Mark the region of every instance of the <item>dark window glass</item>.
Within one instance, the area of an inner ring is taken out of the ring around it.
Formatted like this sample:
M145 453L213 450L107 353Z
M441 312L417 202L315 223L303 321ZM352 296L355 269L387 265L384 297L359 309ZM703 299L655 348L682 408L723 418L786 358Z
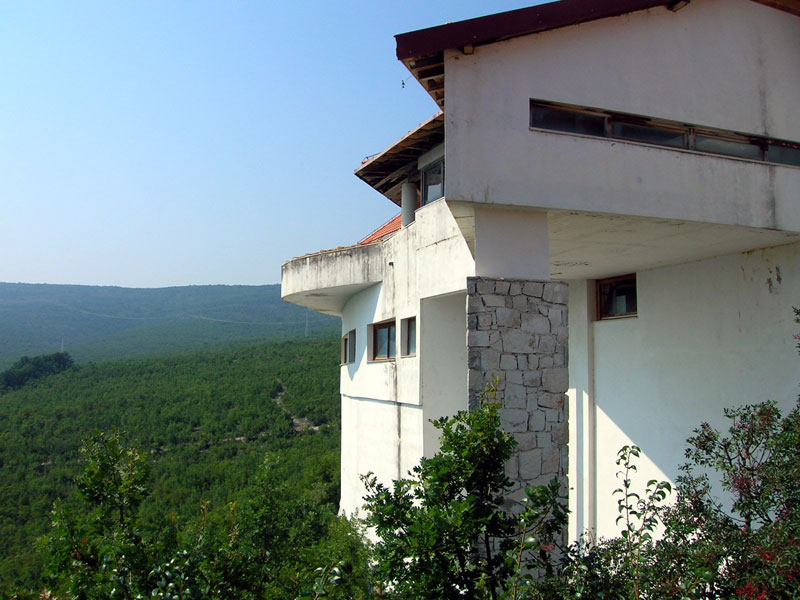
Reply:
M800 166L800 149L772 144L770 144L768 148L768 161L773 162L790 165Z
M394 358L396 353L395 336L395 324L393 322L379 324L373 325L373 360Z
M622 122L612 122L611 127L611 135L616 138L638 141L653 144L674 147L686 147L685 134L681 131L675 131L652 126L631 124Z
M616 317L637 315L637 307L636 278L634 274L627 276L597 281L598 311L598 318L603 319Z
M356 359L356 333L355 329L348 332L348 363L354 363Z
M354 363L356 358L356 333L355 329L349 331L342 339L341 363L343 364Z
M531 109L531 126L545 129L590 135L605 136L605 117L549 107L533 105Z
M379 328L376 332L376 340L375 353L376 357L384 357L388 356L388 333L389 333L387 328Z
M763 154L760 146L755 144L705 136L701 135L695 135L695 149L700 151L739 157L753 159L762 159Z
M692 126L683 123L620 113L613 113L597 109L552 105L531 99L530 108L530 127L624 140L629 140L671 148L689 148L702 152L796 166L800 166L800 148L797 141L775 140L728 131Z
M421 204L424 205L444 196L444 164L442 160L422 170L422 195Z
M414 317L403 320L402 324L403 346L403 355L409 355L416 354L416 318Z

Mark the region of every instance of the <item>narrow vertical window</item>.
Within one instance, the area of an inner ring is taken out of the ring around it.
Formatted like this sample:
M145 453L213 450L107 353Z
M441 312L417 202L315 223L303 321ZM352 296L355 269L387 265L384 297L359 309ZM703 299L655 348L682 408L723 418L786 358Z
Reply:
M354 329L348 333L348 346L347 363L354 363L356 359L356 330Z
M444 181L444 162L440 160L433 164L425 168L422 172L422 193L421 204L424 205L444 196L445 192Z
M342 337L341 354L341 364L347 364L354 363L356 358L356 331L354 328Z
M407 356L416 354L416 340L417 336L416 327L416 317L410 317L402 321L401 333L402 355Z

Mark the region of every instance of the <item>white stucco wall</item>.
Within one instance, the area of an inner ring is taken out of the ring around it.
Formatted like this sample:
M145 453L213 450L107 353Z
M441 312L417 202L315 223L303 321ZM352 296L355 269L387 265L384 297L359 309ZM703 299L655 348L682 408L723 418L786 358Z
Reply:
M364 490L359 476L371 471L385 484L405 475L434 444L436 436L427 420L466 408L467 398L466 322L465 301L466 277L474 274L474 261L445 202L438 201L417 210L415 222L399 231L383 243L384 281L352 296L342 310L342 333L356 329L356 362L341 367L342 418L342 492L340 510L349 514L360 508ZM387 361L368 361L368 325L395 318L397 335L397 358ZM417 356L401 356L401 322L408 317L417 317Z
M481 205L474 212L475 258L475 274L479 276L500 277L512 279L533 280L550 280L550 253L547 218L547 213L527 210L492 207Z
M594 398L594 328L593 315L595 307L595 285L593 281L569 281L568 309L569 329L569 405L568 409L569 429L569 465L568 469L570 518L568 535L570 540L577 540L582 532L596 530L596 508L594 491L596 487L595 446L596 436Z
M439 450L438 431L429 421L445 416L450 416L461 410L466 410L468 406L466 325L466 291L448 295L423 299L421 303L421 322L425 324L421 331L421 392L424 399L423 414L423 455L429 457Z
M800 141L800 123L795 114L800 101L800 18L747 0L696 0L676 13L661 7L478 47L469 56L452 49L445 54L447 96L446 129L447 192L448 200L628 214L800 231L800 168L704 155L691 151L663 149L639 144L529 129L529 100L535 98L655 117L736 131Z
M572 437L570 487L592 482L592 468L596 468L596 503L598 532L602 537L616 534L617 503L612 493L617 486L615 454L625 444L638 444L645 452L637 479L643 484L650 478L674 480L683 457L684 441L703 420L726 428L721 409L769 399L779 401L785 410L794 406L798 393L798 355L792 335L797 329L792 308L800 303L800 245L790 245L637 273L638 317L592 322L592 302L587 303L587 282L570 282L570 368ZM571 500L576 511L570 534L592 525L592 489L585 489ZM596 463L591 446L591 435L596 437ZM587 426L595 419L595 433ZM587 415L594 404L596 412Z

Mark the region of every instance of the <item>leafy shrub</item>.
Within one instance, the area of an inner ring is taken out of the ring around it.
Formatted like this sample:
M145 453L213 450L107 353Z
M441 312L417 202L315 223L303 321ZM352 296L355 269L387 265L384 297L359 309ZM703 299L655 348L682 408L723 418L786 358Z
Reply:
M396 480L391 489L378 482L372 474L363 478L368 491L365 502L368 513L366 524L375 528L379 540L374 547L375 575L391 589L390 597L415 599L494 598L509 570L503 556L495 551L495 544L499 539L501 551L505 549L513 529L512 519L502 509L505 493L512 487L503 467L516 445L513 436L501 430L498 404L485 403L480 409L471 413L459 412L455 417L439 419L433 423L441 432L439 452L412 470L412 478Z
M122 598L128 600L149 597L176 600L215 600L224 598L274 600L308 596L307 591L315 589L329 598L354 599L366 597L371 589L367 570L368 555L360 530L348 520L337 517L330 504L320 500L327 492L314 487L303 493L288 484L277 467L278 456L268 456L260 470L254 474L253 484L222 512L210 513L208 501L203 504L199 521L181 533L166 525L161 531L143 535L138 509L149 492L149 462L146 455L122 444L120 434L96 432L83 443L84 470L76 480L81 502L59 503L53 512L52 531L42 542L48 558L48 588L59 597L85 600ZM336 559L349 566L328 567ZM315 569L326 573L320 584Z
M800 576L800 404L784 418L773 401L724 411L731 425L724 435L704 422L688 440L687 459L676 485L674 504L667 504L673 488L666 482L649 480L640 494L635 479L640 448L626 445L618 454L620 487L616 490L621 534L613 539L594 540L587 536L566 547L562 542L569 512L558 481L526 490L526 507L514 521L502 504L510 485L502 467L514 448L513 438L499 430L498 406L489 402L473 413L463 413L434 423L441 431L441 451L412 471L412 478L396 480L391 488L378 483L374 476L366 476L368 520L380 539L375 545L376 577L387 586L386 597L402 599L503 598L510 600L612 599L683 600L735 599L750 600L798 598ZM726 502L714 496L707 472L716 472L728 497Z
M675 599L688 600L734 598L749 600L797 598L800 587L800 439L800 404L784 418L773 401L724 411L731 423L726 435L703 423L688 440L687 459L677 483L675 504L665 504L671 487L665 482L648 481L643 497L636 494L631 477L639 451L635 446L621 449L618 460L622 485L617 491L621 537L595 542L584 539L566 549L562 555L541 555L523 564L529 570L519 575L510 598L621 598L659 600ZM525 514L543 519L550 529L566 526L566 513L553 508L564 502L553 490L539 490L540 499ZM715 497L707 471L717 472L729 497L727 502ZM656 539L652 532L663 525L663 537Z

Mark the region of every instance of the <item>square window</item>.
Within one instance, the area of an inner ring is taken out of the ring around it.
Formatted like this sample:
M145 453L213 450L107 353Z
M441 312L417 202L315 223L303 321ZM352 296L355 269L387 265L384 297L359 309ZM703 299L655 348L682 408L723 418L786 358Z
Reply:
M623 276L596 281L597 305L597 316L598 320L637 316L637 301L636 278L635 273Z
M401 331L402 356L416 355L416 339L417 335L416 328L416 317L411 317L402 320Z
M371 325L371 360L386 360L393 359L396 354L396 329L395 320L384 322Z

